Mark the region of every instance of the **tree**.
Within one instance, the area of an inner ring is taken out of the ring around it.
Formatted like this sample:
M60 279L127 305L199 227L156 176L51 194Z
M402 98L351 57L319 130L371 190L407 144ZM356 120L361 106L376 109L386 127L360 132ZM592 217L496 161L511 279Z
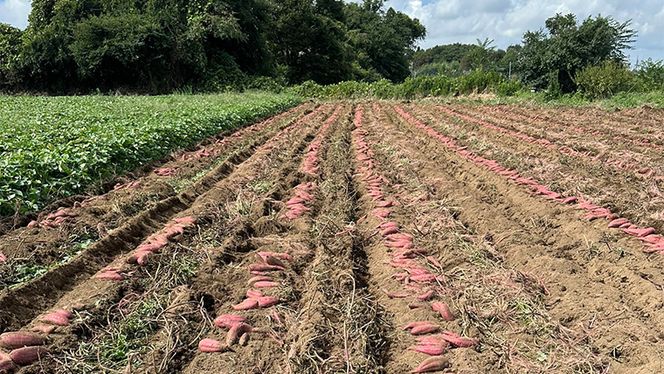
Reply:
M0 89L12 87L10 86L16 83L17 78L16 69L20 51L22 31L7 24L0 23Z
M351 45L355 53L355 60L359 68L359 79L386 78L395 82L401 82L410 75L410 63L415 52L414 47L416 42L425 36L426 30L417 19L412 19L406 15L391 8L386 11L382 11L383 1L373 0L366 0L361 4L348 4L346 10L346 25L349 31Z
M540 30L535 32L529 31L523 36L523 44L519 64L523 74L523 78L526 83L542 88L548 86L558 89L564 93L576 91L575 75L588 66L598 65L606 61L613 61L617 63L623 63L626 59L624 51L630 47L637 33L631 27L630 21L620 23L609 17L598 16L594 18L590 17L585 20L579 25L574 14L564 15L559 14L546 20L546 31Z

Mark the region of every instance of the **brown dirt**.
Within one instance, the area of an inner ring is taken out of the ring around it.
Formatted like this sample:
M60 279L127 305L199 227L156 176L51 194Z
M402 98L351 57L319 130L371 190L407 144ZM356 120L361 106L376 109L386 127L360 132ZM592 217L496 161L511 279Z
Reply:
M68 322L45 335L48 356L15 371L22 373L409 373L429 356L413 350L417 339L403 327L418 320L458 337L441 355L449 364L442 372L465 373L648 373L664 371L664 271L663 254L646 254L643 243L607 226L607 220L588 221L577 208L537 196L466 155L471 152L496 161L538 181L579 196L581 188L564 185L575 178L613 189L612 211L620 213L643 209L628 188L643 189L642 179L614 181L616 174L596 171L588 162L558 155L555 149L516 140L512 135L444 115L449 112L433 104L384 102L344 103L303 106L230 135L209 140L194 149L136 173L123 183L139 181L141 185L62 205L74 214L57 228L17 228L0 237L0 250L10 258L0 271L24 279L8 282L0 291L0 333L44 328L46 315L61 309L72 312ZM452 110L534 137L553 111L454 104ZM276 305L236 312L232 306L252 300L249 267L276 260L263 252L291 255L268 273L276 287L259 289L264 296L275 297ZM638 115L644 118L617 131L655 126L662 113L644 108L639 112L591 113L608 121L592 129L603 131ZM253 330L238 343L226 344L228 329L215 326L214 319L227 313L242 316ZM178 230L141 266L129 262L138 247L143 248L186 217L197 219ZM400 237L409 237L418 254L403 252L375 228L386 221L394 222ZM590 115L568 109L559 119L581 125ZM204 339L218 340L223 352L203 353L197 348ZM125 280L109 281L96 278L102 269L115 268ZM642 145L633 150L649 160L657 160L658 154ZM440 303L448 305L453 318L446 318L432 309ZM600 190L582 195L598 203L606 203ZM455 148L434 134L447 135L467 149ZM610 148L612 137L597 137L593 142ZM175 175L158 177L153 171L173 168ZM583 148L581 136L567 146ZM402 108L413 117L409 120L394 108ZM546 135L564 133L562 125ZM59 209L40 214L41 221ZM634 223L641 223L642 216L634 214ZM416 298L431 290L429 299ZM378 187L382 197L373 198Z

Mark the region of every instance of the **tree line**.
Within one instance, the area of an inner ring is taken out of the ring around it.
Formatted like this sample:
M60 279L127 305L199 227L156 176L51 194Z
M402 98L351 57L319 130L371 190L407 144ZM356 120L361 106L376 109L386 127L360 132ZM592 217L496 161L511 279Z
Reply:
M580 22L574 14L558 14L546 20L544 28L534 31L527 31L522 38L522 43L510 46L505 50L495 48L491 40L478 40L477 44L454 44L439 46L430 49L417 51L414 56L415 76L429 76L442 74L453 77L467 74L477 70L500 73L505 77L520 80L523 84L536 89L544 89L556 93L570 93L587 84L588 71L596 73L599 66L606 75L614 74L616 70L625 71L629 70L629 63L625 54L635 40L636 33L631 27L630 21L619 22L612 18L603 16L589 17Z
M87 92L94 90L122 90L157 93L180 89L215 90L265 84L291 85L311 80L321 84L328 84L348 80L371 80L388 79L395 82L402 81L410 75L410 64L416 42L424 38L426 30L419 21L391 8L385 9L383 0L366 0L362 3L346 3L341 0L33 0L28 28L23 31L6 24L0 24L0 90L40 91L60 93Z

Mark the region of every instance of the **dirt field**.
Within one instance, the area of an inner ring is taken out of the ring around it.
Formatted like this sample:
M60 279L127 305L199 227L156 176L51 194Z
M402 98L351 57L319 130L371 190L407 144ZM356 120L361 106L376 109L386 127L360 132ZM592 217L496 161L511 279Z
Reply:
M304 105L231 134L223 134L158 165L149 165L124 178L112 191L100 196L75 197L61 202L25 227L4 229L0 243L0 371L24 373L398 373L421 372L484 373L664 373L664 215L664 112L644 109L610 113L594 109L538 109L514 106L441 105L432 103L344 102Z

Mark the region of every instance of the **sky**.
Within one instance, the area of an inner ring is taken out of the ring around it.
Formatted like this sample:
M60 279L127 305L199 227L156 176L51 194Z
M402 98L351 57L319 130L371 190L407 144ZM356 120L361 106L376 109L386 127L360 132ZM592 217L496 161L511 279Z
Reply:
M427 28L427 38L419 44L425 49L436 45L458 42L467 43L475 43L477 39L494 39L496 47L503 48L520 42L522 35L527 31L542 28L546 19L558 13L575 13L580 20L590 16L609 15L620 21L632 20L634 29L638 31L638 38L633 50L627 52L633 62L647 58L664 59L664 38L661 34L664 30L664 0L560 0L556 1L534 0L388 0L385 4L420 20ZM0 22L8 23L21 28L25 28L30 7L30 0L0 0ZM358 2L362 0L348 0Z

